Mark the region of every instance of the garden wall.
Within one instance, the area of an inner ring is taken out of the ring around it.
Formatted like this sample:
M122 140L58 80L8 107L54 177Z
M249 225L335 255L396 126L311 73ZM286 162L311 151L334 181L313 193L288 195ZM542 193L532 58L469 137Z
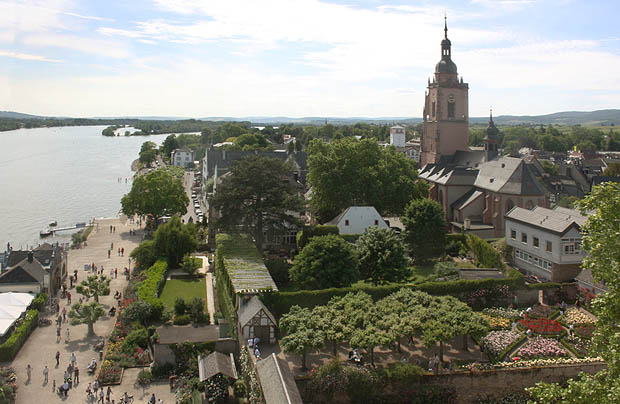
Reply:
M480 396L486 396L501 397L514 392L521 392L524 388L533 386L539 382L562 382L570 378L574 378L581 372L592 374L607 368L605 363L587 363L576 365L563 365L544 367L528 368L503 369L488 371L451 373L436 375L423 375L422 383L456 388L459 404L467 404L472 402Z

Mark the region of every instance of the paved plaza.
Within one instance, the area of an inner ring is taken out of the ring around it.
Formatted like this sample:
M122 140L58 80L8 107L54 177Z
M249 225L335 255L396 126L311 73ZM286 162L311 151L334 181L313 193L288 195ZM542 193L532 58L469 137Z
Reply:
M86 337L87 325L72 326L63 322L61 343L57 343L55 320L51 326L39 327L35 329L11 364L17 374L17 404L30 404L51 401L82 404L86 402L86 388L89 382L94 382L94 376L87 375L86 368L92 358L96 358L100 367L99 354L92 348L100 336L109 336L116 320L106 315L93 325L97 336L90 338ZM69 274L78 269L78 284L90 273L84 269L84 265L94 263L99 267L103 266L105 275L109 277L113 268L118 268L118 279L112 279L110 286L111 292L109 296L100 297L99 300L106 310L117 304L113 296L115 291L124 292L127 282L124 273L124 268L129 266L129 254L142 240L142 232L138 226L117 218L96 220L97 225L90 235L86 247L69 251L67 268ZM146 402L153 392L167 404L174 403L174 395L169 390L168 383L154 383L144 389L134 386L139 369L126 369L120 386L112 386L112 398L116 403L125 390L132 395L137 403ZM80 371L80 381L69 393L67 398L62 397L52 391L53 382L62 383L63 374L70 362L71 353L75 353ZM76 292L75 287L70 290L73 304L82 296ZM47 365L49 369L49 382L44 384L43 369ZM31 383L27 383L26 368L28 364L32 367ZM59 299L61 312L65 306L69 312L69 306L66 299ZM53 320L56 315L48 311L42 315ZM65 344L65 334L68 327L70 331L70 340ZM60 352L59 366L56 366L55 353ZM119 256L117 252L118 248L124 248L124 256ZM129 229L137 231L137 235L129 235ZM113 250L108 259L108 252L113 242ZM116 230L110 234L110 226L114 226Z

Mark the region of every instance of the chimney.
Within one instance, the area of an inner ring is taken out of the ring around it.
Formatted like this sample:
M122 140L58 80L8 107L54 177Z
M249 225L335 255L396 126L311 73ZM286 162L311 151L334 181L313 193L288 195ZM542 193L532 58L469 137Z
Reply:
M27 259L29 263L32 263L33 261L33 253L34 252L30 251L28 253Z

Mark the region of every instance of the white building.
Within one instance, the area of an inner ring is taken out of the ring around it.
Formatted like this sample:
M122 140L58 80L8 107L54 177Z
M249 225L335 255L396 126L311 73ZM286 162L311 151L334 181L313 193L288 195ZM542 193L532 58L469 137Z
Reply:
M344 210L343 212L333 219L325 224L330 225L336 225L339 229L340 234L362 234L368 227L375 226L379 228L387 228L388 225L375 208L371 206L353 206Z
M390 145L392 145L398 148L404 148L405 146L405 128L401 126L397 125L395 126L390 127Z
M560 282L575 279L580 272L584 254L581 248L581 237L580 228L587 220L578 211L559 207L551 209L538 206L531 210L515 207L505 215L505 233L507 242L514 250L515 266L539 277L556 282Z
M176 166L189 167L193 165L194 161L193 155L193 151L187 148L183 148L179 149L175 149L171 154L171 161L172 165Z

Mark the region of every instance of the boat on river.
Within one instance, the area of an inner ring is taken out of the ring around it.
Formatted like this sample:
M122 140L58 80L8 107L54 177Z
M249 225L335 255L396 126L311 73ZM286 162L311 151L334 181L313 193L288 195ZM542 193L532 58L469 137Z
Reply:
M57 220L53 220L53 221L49 223L49 227L54 227L58 225Z
M53 230L48 228L48 229L40 231L40 237L42 238L47 237L53 234Z

